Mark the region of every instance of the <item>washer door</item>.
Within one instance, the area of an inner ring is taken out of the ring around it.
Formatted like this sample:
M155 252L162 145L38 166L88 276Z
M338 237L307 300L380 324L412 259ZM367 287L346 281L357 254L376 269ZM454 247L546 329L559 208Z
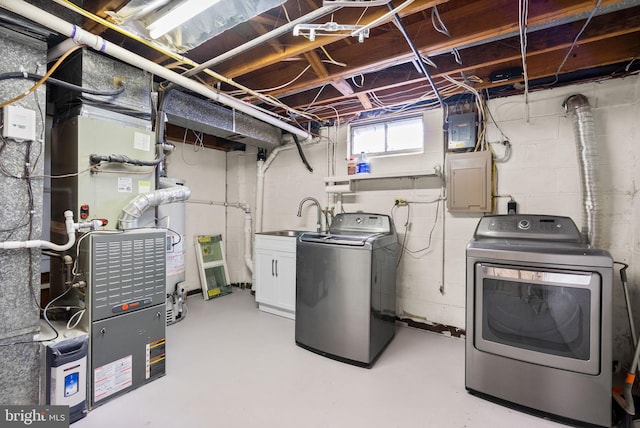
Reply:
M475 323L474 346L479 350L527 362L596 376L600 371L600 321L601 279L598 273L582 271L543 270L529 267L518 267L478 262L475 267Z

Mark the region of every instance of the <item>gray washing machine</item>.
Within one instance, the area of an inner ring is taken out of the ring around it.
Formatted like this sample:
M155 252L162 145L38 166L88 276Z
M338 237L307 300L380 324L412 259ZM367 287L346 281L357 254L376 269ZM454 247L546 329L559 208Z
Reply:
M607 251L591 248L581 243L581 236L573 221L567 217L536 215L499 215L482 217L472 240L467 246L466 297L466 350L465 383L467 390L495 399L503 403L557 418L599 426L611 426L612 351L612 290L613 260Z
M299 346L328 357L359 366L370 367L395 335L396 270L398 243L393 223L389 216L363 213L347 213L336 215L328 233L304 233L298 237L296 256L296 301L295 340Z

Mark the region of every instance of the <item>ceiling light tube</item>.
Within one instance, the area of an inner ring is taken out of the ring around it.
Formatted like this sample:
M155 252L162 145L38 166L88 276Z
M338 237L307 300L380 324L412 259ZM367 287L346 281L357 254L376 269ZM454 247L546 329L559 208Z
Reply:
M146 27L149 32L149 36L153 39L156 39L164 35L170 31L185 23L199 14L203 12L220 1L220 0L186 0L177 6Z

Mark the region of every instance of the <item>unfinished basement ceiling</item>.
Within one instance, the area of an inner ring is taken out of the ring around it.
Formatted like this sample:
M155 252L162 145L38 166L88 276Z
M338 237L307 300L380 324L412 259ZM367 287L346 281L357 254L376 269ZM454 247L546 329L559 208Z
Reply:
M310 122L343 123L360 118L419 108L432 108L465 91L449 79L465 83L491 97L523 93L525 71L530 91L581 81L623 76L640 68L640 0L537 0L414 0L390 2L367 0L287 0L278 5L230 28L179 54L198 64L207 63L209 69L192 77L233 96L283 116L286 120L304 127ZM84 28L162 65L186 72L193 67L168 56L164 53L85 17ZM85 10L109 20L131 2L124 0L93 0L84 2ZM288 23L309 14L316 17L297 29L297 37ZM207 13L224 13L224 1L213 5ZM368 37L356 37L353 29L364 24ZM157 3L166 8L168 1L148 0L149 4ZM142 37L154 43L140 24ZM397 7L397 19L389 11ZM350 30L335 31L344 26ZM254 46L238 48L249 43Z

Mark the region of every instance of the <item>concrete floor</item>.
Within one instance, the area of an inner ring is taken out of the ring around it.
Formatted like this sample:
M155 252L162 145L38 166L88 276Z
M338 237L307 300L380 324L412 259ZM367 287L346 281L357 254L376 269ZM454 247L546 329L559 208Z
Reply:
M227 428L274 427L283 428L382 427L537 428L566 426L492 403L467 393L464 387L464 340L406 327L397 327L396 336L371 369L360 368L326 358L296 346L294 340L294 321L258 311L254 297L248 290L236 290L231 294L205 302L199 294L187 299L188 313L183 322L167 327L167 375L93 409L85 418L73 424L73 428L152 427Z

